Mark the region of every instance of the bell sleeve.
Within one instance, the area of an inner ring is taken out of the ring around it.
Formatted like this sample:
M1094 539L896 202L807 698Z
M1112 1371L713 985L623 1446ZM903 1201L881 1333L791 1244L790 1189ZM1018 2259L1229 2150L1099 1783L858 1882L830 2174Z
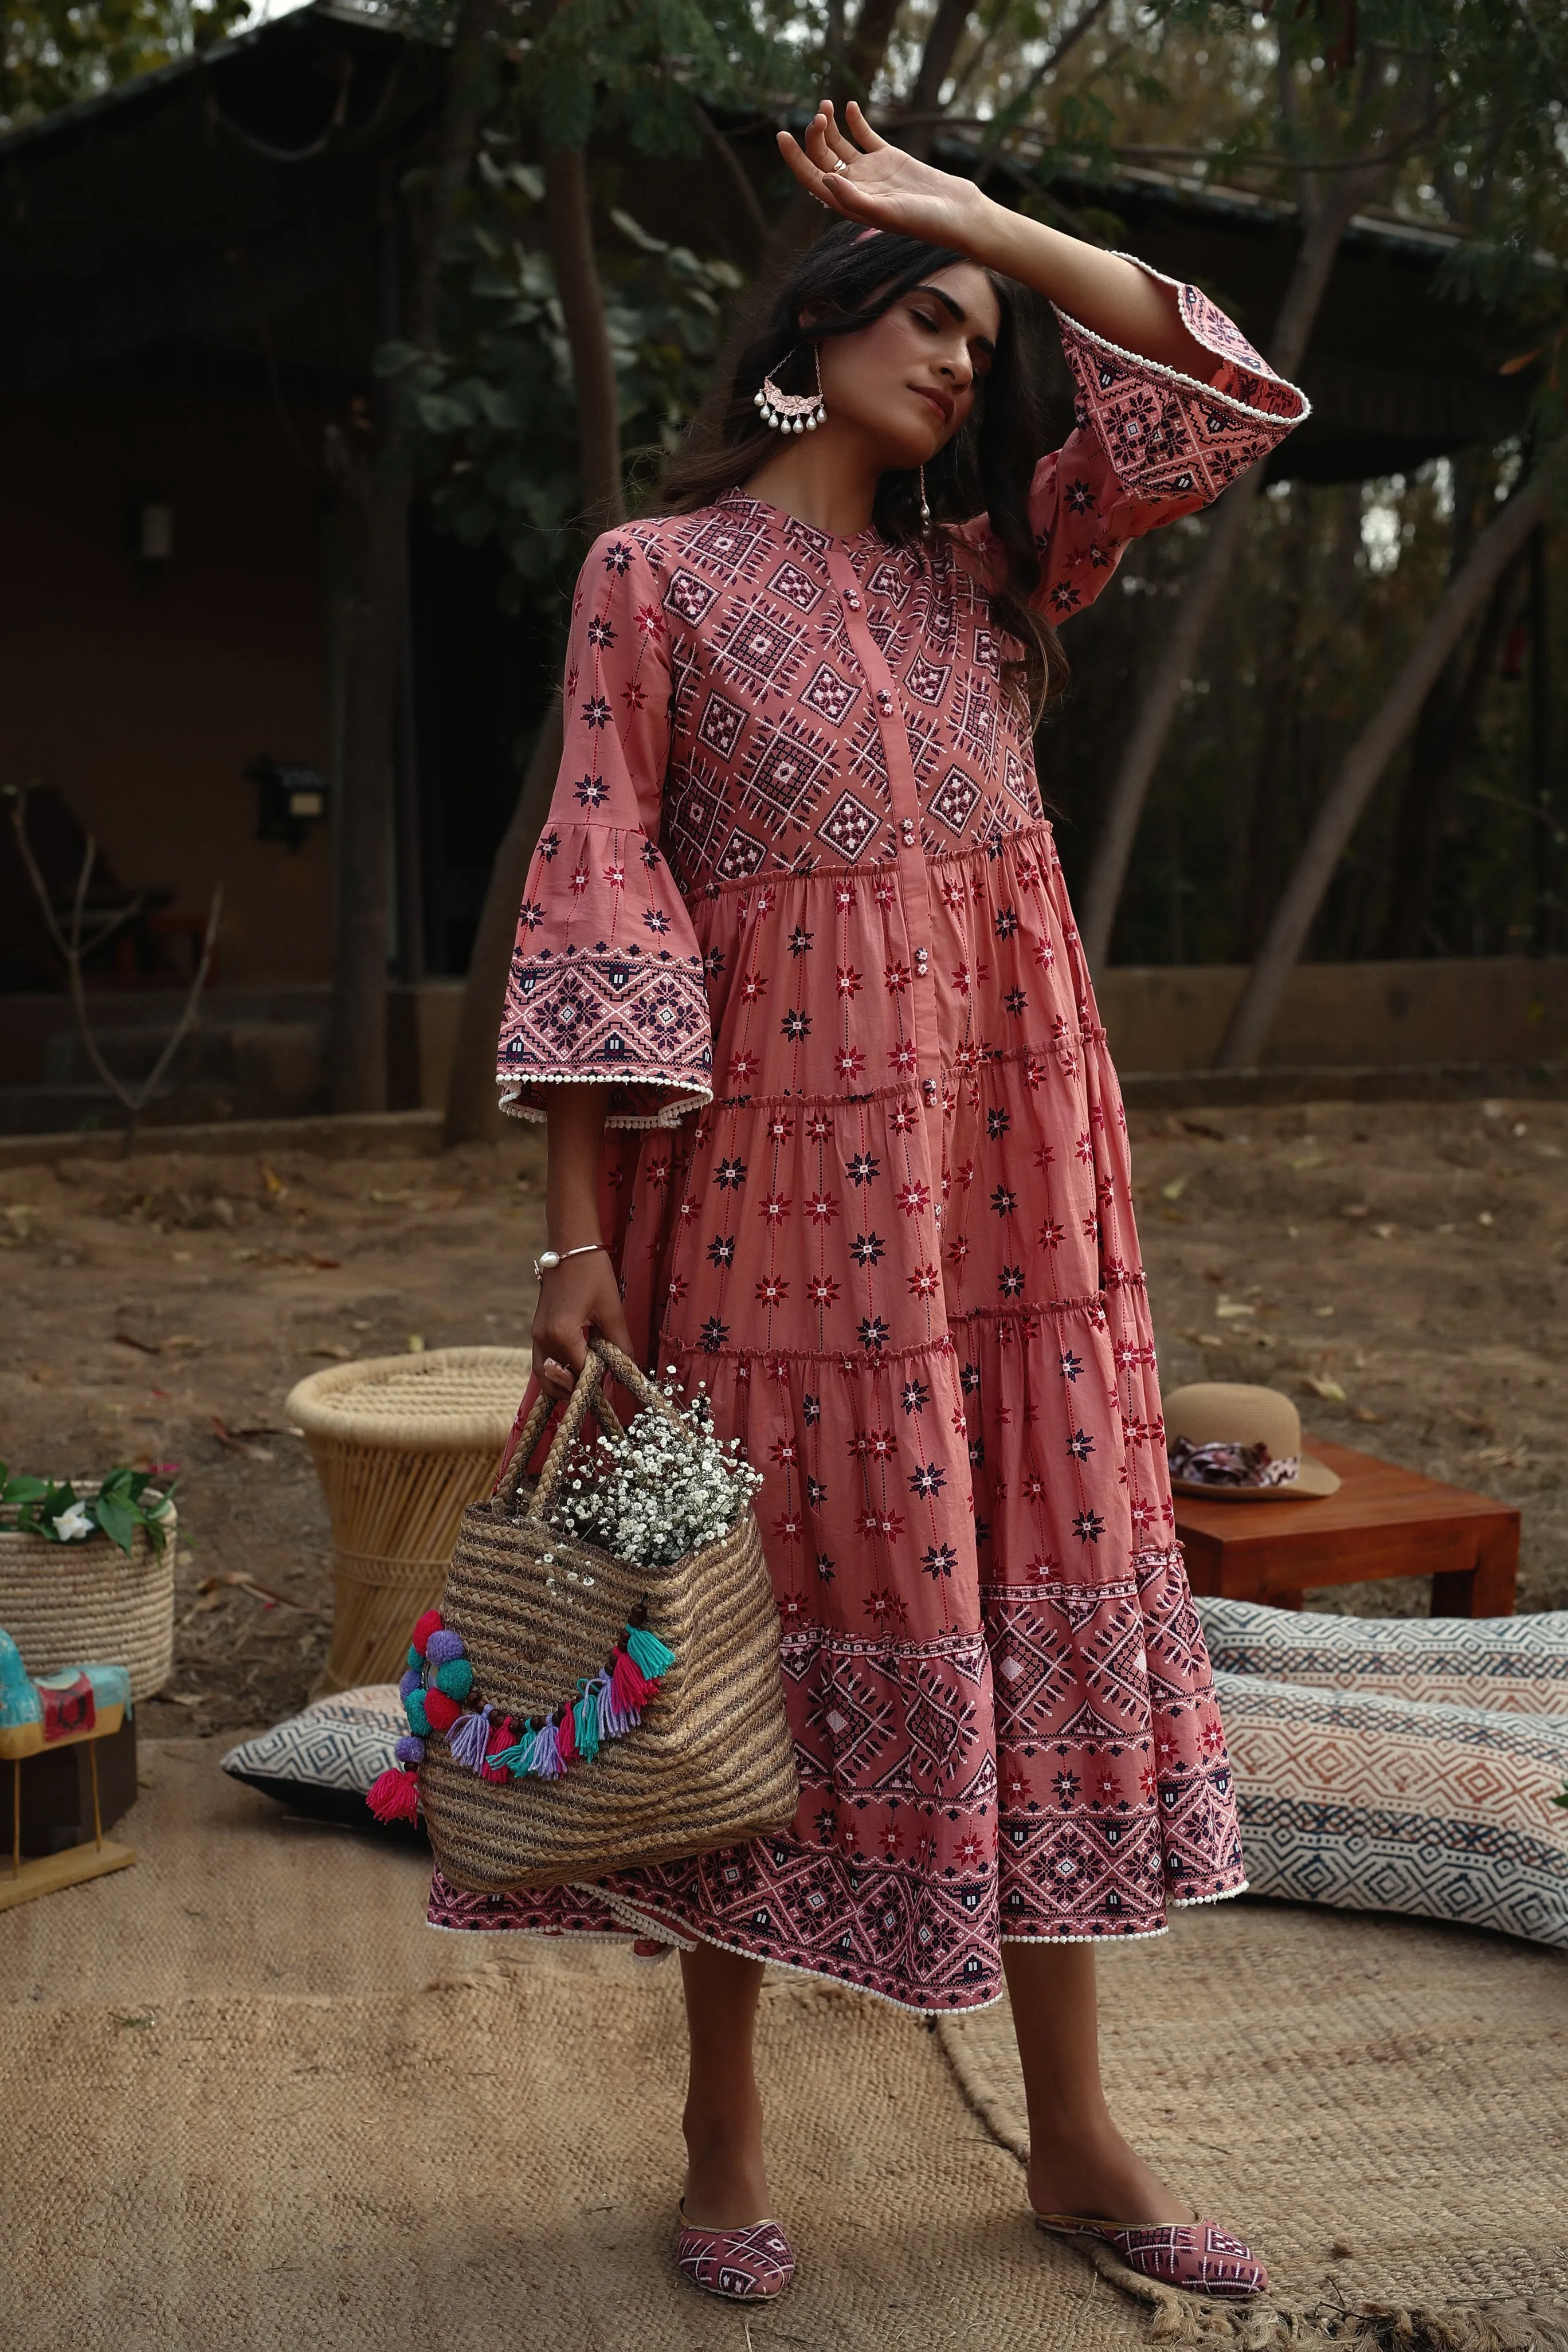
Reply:
M1131 256L1121 256L1172 289L1183 324L1214 362L1202 381L1119 347L1058 309L1063 352L1075 382L1075 428L1062 447L1040 460L1031 486L1028 511L1041 561L1041 583L1029 603L1057 622L1089 605L1109 582L1129 541L1203 508L1272 450L1311 412L1304 394L1274 373L1224 311L1195 287L1166 277ZM989 533L983 519L973 544L979 552Z
M605 533L590 550L575 591L564 680L563 754L546 823L530 865L510 970L497 1058L501 1108L516 1117L542 1118L552 1084L595 1081L609 1087L605 1124L611 1128L669 1127L711 1098L711 1025L702 957L690 917L658 842L668 745L671 673L658 591L645 555L631 533Z

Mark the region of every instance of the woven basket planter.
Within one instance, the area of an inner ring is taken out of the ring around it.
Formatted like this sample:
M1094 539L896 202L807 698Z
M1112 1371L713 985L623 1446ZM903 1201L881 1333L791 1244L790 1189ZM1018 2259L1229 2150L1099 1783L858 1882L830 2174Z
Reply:
M129 1669L132 1700L149 1698L164 1686L173 1666L175 1536L176 1522L172 1506L160 1552L144 1528L134 1529L129 1558L102 1535L64 1545L13 1531L0 1532L0 1623L15 1641L29 1675L37 1676L85 1663L120 1664Z
M326 1667L311 1692L316 1698L363 1685L397 1680L404 1668L410 1627L440 1593L464 1507L489 1494L531 1371L531 1353L500 1348L455 1348L334 1366L300 1381L288 1398L288 1417L304 1429L332 1523L335 1597L332 1640Z

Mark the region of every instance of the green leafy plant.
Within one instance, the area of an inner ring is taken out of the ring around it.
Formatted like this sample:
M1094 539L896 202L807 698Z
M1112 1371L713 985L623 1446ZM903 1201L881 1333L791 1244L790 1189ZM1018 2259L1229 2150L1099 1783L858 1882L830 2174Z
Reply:
M79 1495L73 1484L12 1473L0 1462L0 1531L9 1525L16 1532L63 1545L101 1534L129 1557L136 1530L143 1528L160 1555L167 1539L173 1511L173 1485L154 1485L161 1474L121 1465L110 1469L94 1491Z

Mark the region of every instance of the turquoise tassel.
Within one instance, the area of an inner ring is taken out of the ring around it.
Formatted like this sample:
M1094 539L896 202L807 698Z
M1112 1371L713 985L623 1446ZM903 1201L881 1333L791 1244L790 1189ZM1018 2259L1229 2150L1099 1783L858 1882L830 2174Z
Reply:
M512 1746L497 1751L486 1759L489 1767L506 1771L514 1779L523 1777L529 1768L529 1759L533 1746L534 1735L531 1721L524 1723L521 1737Z
M675 1662L675 1653L647 1628L630 1626L627 1630L625 1647L647 1681L658 1680Z
M597 1754L600 1745L597 1696L593 1685L589 1684L576 1703L574 1712L575 1738L578 1757L585 1760L592 1760Z

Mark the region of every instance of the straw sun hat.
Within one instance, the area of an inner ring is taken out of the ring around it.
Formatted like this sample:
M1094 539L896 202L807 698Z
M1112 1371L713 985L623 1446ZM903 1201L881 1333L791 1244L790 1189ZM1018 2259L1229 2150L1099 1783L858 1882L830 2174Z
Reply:
M1302 1452L1300 1415L1289 1397L1266 1386L1206 1381L1176 1389L1163 1402L1173 1491L1210 1500L1292 1500L1330 1496L1340 1488L1340 1477L1322 1462Z

